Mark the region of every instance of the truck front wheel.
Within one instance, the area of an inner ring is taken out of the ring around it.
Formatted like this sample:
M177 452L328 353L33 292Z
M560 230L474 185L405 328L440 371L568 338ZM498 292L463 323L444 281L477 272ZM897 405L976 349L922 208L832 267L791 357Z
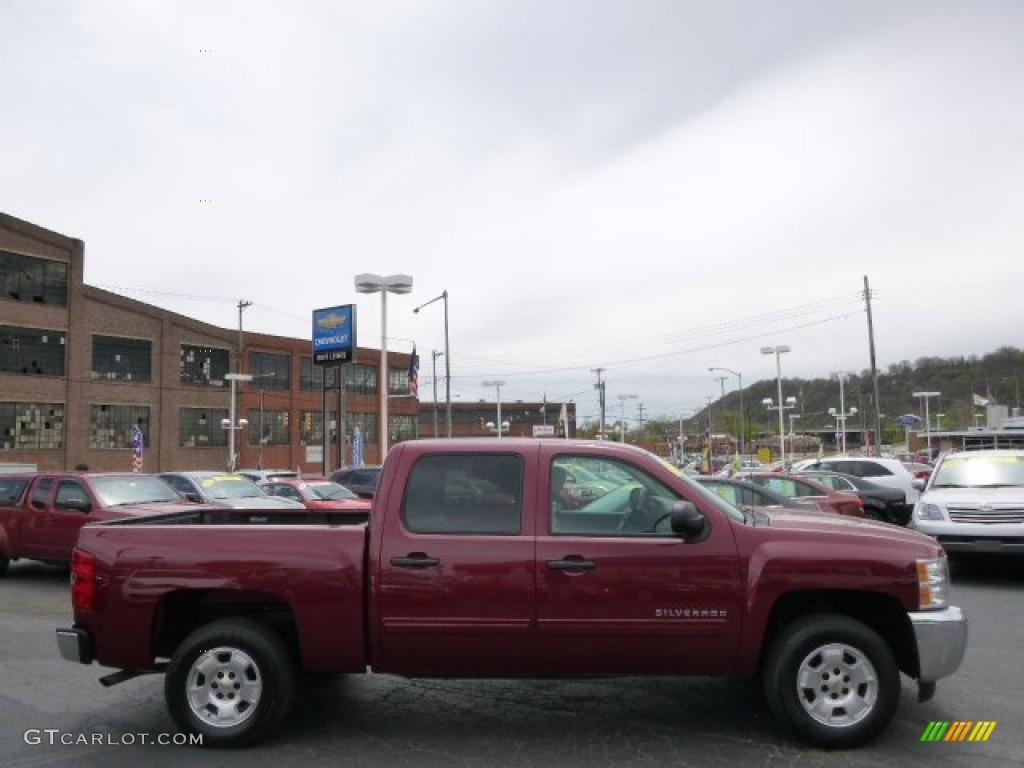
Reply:
M829 614L805 617L787 626L774 641L766 658L763 674L763 688L768 705L776 717L810 742L826 748L845 748L860 745L877 737L891 721L899 702L901 689L899 669L891 650L878 634L862 623L845 616Z
M200 627L181 644L170 662L165 679L165 699L170 713L177 725L185 732L201 735L203 746L243 746L264 738L276 727L287 712L294 697L296 675L292 659L279 636L263 625L246 619L225 619Z

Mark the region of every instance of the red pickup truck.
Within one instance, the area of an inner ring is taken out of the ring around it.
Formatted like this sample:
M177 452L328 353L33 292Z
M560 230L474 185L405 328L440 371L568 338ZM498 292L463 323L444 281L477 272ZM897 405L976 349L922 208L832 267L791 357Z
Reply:
M179 728L200 736L204 745L236 745L258 741L283 719L307 672L384 672L413 677L557 677L607 675L760 676L769 706L778 719L813 744L850 747L874 738L893 718L901 695L901 673L918 680L920 700L933 696L936 680L956 671L966 650L967 622L961 610L949 604L948 568L942 548L927 536L886 524L809 512L766 512L732 506L643 449L605 442L483 438L403 442L389 452L368 523L302 526L294 515L263 513L232 522L231 512L207 510L84 527L72 566L74 626L56 630L60 652L66 659L119 669L101 680L109 685L146 672L165 671L165 702ZM560 488L575 467L584 467L613 487L581 508L563 504Z
M10 561L22 558L62 565L68 565L81 527L87 523L150 514L191 509L198 505L186 502L168 485L150 475L127 473L42 472L0 475L0 577L6 573Z

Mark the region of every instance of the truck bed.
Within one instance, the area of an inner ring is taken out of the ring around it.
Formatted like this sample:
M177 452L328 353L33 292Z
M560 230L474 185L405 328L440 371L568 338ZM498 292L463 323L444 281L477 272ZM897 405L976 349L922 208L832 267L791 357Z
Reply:
M362 671L366 667L364 621L366 524L336 514L299 510L201 509L106 522L83 527L76 552L86 553L94 560L96 581L104 585L97 610L79 613L78 623L108 641L95 649L100 665L130 669L151 669L172 650L175 643L196 626L225 611L253 611L280 624L295 646L302 667L311 671Z

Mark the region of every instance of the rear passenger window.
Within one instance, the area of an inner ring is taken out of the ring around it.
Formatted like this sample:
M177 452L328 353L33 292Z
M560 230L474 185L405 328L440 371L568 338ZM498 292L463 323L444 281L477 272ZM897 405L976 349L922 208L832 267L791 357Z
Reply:
M862 477L870 477L889 476L893 474L888 468L880 464L872 462L855 462L860 468L857 474Z
M28 479L16 478L4 478L0 477L0 502L6 502L13 503L19 500L28 483Z
M521 532L523 469L521 456L501 454L446 454L424 457L417 461L410 475L403 506L402 519L406 528L413 533L434 534L478 534L515 535Z

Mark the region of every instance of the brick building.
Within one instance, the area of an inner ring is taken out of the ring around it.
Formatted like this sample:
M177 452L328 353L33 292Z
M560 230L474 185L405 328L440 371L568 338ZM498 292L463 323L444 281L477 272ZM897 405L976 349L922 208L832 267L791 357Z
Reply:
M311 341L221 328L83 284L84 243L0 213L0 462L28 462L48 470L85 465L96 471L124 471L132 468L132 433L137 426L144 438L144 471L227 468L231 390L225 374L240 371L254 378L237 384L238 465L300 468L305 473L319 473L324 465L324 427L333 432L327 467L338 465L339 420L349 435L358 426L365 442L364 463L378 462L377 421L379 350L358 348L356 362L342 367L345 387L343 419L339 419L338 368L324 370L312 364ZM393 441L415 437L418 404L408 391L409 354L389 353L389 416Z

